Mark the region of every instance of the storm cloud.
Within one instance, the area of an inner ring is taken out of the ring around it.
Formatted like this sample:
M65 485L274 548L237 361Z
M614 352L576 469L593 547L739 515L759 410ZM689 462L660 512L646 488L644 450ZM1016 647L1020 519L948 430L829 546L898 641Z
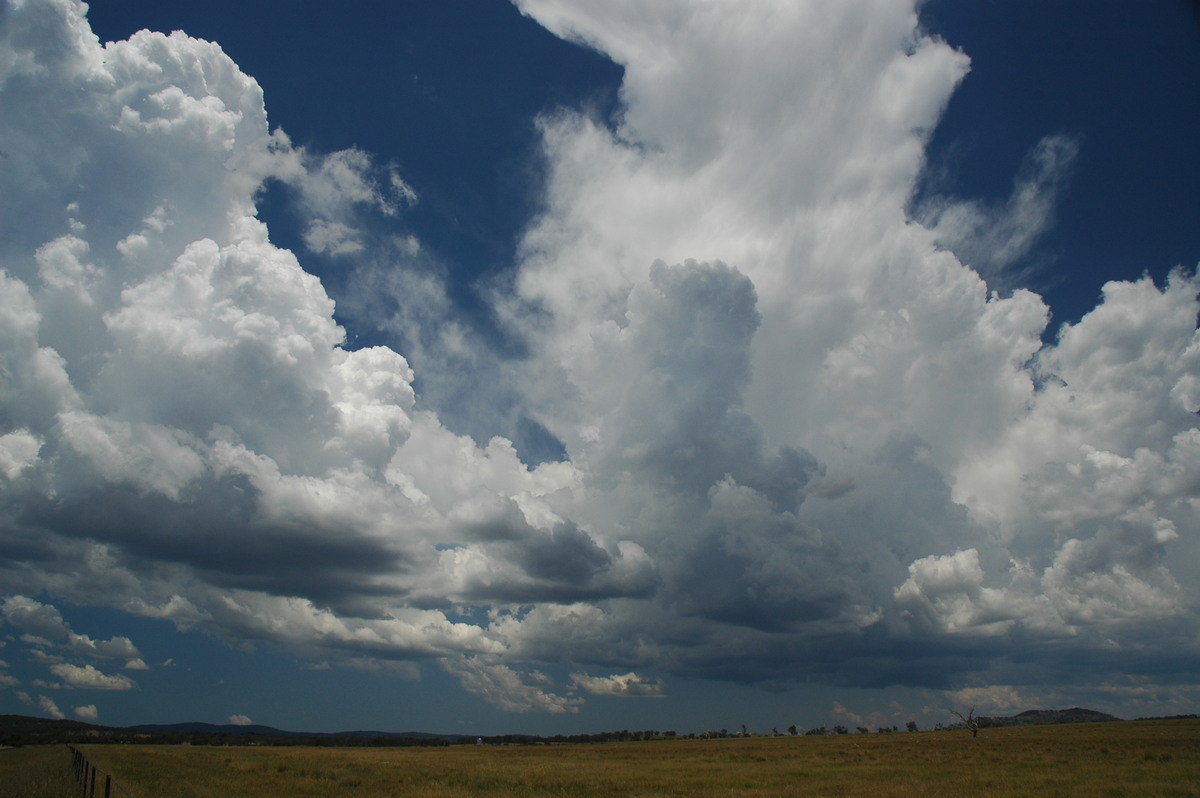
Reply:
M27 596L109 607L207 630L232 643L266 639L331 664L436 662L471 692L508 711L576 712L584 696L660 697L673 677L965 688L1041 684L1068 658L1088 655L1094 665L1076 680L1100 687L1133 672L1176 683L1196 664L1197 500L1200 496L1200 348L1195 272L1108 284L1093 312L1055 331L1041 296L1000 279L1054 220L1054 201L1082 144L1046 131L1004 208L983 208L946 199L909 213L929 136L970 61L922 29L912 1L774 4L518 2L520 9L556 34L604 52L625 69L618 123L562 108L537 120L547 173L544 200L505 276L488 290L489 317L515 345L493 347L449 317L437 275L416 261L420 241L381 233L420 199L401 174L361 151L310 152L267 123L270 98L214 42L146 31L102 46L74 0L7 0L0 18L0 448L0 565L6 621L64 656L138 660L130 640L92 641L69 630L55 608ZM308 250L355 264L344 280L356 324L400 335L394 346L352 347L327 290L294 253L274 245L255 205L267 180L294 188ZM504 434L466 436L495 419L519 416L551 438L563 457L538 462ZM437 386L466 380L485 412L466 425L439 417ZM65 687L128 690L133 680L64 661L49 666ZM406 359L400 338L421 347L422 377ZM362 315L385 305L402 310L373 322ZM573 674L562 684L542 671L551 663Z

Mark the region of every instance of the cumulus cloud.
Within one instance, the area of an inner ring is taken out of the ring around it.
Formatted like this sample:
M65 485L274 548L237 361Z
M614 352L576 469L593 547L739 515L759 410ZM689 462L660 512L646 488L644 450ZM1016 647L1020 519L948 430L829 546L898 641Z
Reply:
M553 686L550 679L538 670L519 672L506 665L487 663L476 658L445 659L442 664L446 670L459 678L464 688L469 692L479 696L489 703L506 711L520 713L539 711L557 714L578 712L582 699L558 694L546 689Z
M17 431L0 436L0 472L9 480L13 480L29 465L35 461L41 445L39 439L26 431Z
M41 710L46 714L55 719L63 719L67 716L60 710L55 701L46 696L39 696L38 705Z
M248 716L240 714L234 714L229 716L228 721L229 724L237 726L247 726L252 724L252 720Z
M10 157L0 160L0 431L5 619L54 654L142 662L127 637L98 641L71 632L56 609L26 595L123 608L237 642L270 639L318 662L418 675L420 661L436 660L470 692L507 711L575 712L588 695L662 694L666 684L638 673L766 681L818 679L854 684L960 685L1016 641L1035 639L1044 657L1007 661L1009 683L1021 684L1058 656L1102 649L1194 659L1200 374L1195 275L1109 284L1097 309L1044 345L1050 309L1030 290L995 291L989 270L1011 272L1046 226L1079 144L1048 133L1002 209L946 201L915 219L905 213L924 164L924 143L969 61L923 31L911 1L731 5L522 1L519 8L551 30L603 51L624 67L623 114L615 130L568 108L540 118L547 192L510 271L485 297L505 352L453 318L444 280L419 259L420 241L378 232L418 198L395 169L362 151L306 152L268 124L261 88L213 43L146 32L101 47L74 1L8 2L0 55L0 136ZM356 263L340 289L397 344L353 349L324 284L273 243L255 211L256 192L270 178L296 190L307 253ZM563 455L532 466L499 430L520 420L553 441ZM51 671L69 687L132 690L130 678L47 658ZM904 659L915 647L937 651L919 673ZM544 675L550 663L574 675L566 688ZM1149 617L1168 631L1151 641L1137 627Z
M64 640L72 633L56 608L36 601L24 596L16 595L6 597L0 607L0 612L9 624L23 631L48 641Z
M96 705L84 705L71 708L73 713L80 720L95 723L98 719L99 714Z
M664 697L666 693L666 686L660 679L643 677L633 672L622 674L616 674L606 677L596 677L583 673L575 673L570 676L572 684L590 694L598 696L627 697Z
M90 665L77 666L66 663L50 665L50 671L61 680L66 687L71 688L125 691L134 689L138 686L131 678L118 674L107 675Z
M22 639L39 647L32 652L33 656L58 661L61 657L45 649L57 650L68 654L107 659L125 659L127 668L137 668L140 661L140 652L128 637L115 636L107 640L92 640L88 635L75 633L65 621L57 608L22 595L6 596L0 604L0 613L11 626L26 632Z

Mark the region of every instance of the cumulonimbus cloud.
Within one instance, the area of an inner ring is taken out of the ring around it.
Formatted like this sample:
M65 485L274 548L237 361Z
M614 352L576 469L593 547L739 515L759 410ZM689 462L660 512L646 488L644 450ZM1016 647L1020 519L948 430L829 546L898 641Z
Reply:
M292 253L274 246L256 215L256 191L270 177L299 188L310 250L362 261L353 278L398 307L441 289L370 254L373 228L417 199L401 178L360 152L305 154L268 126L261 88L213 43L146 32L102 47L71 0L7 2L0 63L0 181L0 477L4 489L2 578L12 592L122 607L236 640L268 638L329 663L440 661L470 691L510 711L573 712L583 700L539 671L539 662L568 665L576 687L592 694L656 695L658 675L593 677L587 671L770 680L805 677L868 685L904 679L903 651L931 638L950 655L924 669L926 684L956 685L986 664L965 642L1035 638L1044 653L1104 648L1115 670L1126 647L1144 658L1194 656L1200 370L1195 275L1109 284L1097 309L1044 345L1050 310L1029 290L999 294L955 255L985 241L1011 264L1051 219L1051 195L1075 144L1058 142L1056 161L1022 182L1000 221L942 215L933 230L906 216L930 131L969 63L965 55L923 32L913 3L596 4L523 0L518 6L551 30L605 52L625 68L622 121L615 129L567 108L539 120L548 173L545 200L491 309L521 352L498 353L441 321L439 300L403 314L412 340L438 340L423 360L431 384L465 363L480 364L479 396L494 392L561 443L563 459L529 466L510 440L456 435L416 396L410 363L391 347L349 348L326 289ZM57 676L75 686L131 685L129 679L59 662ZM62 639L61 617L26 606L21 622ZM1004 675L1017 682L1041 675L1035 657ZM1168 630L1151 642L1137 635L1147 616ZM95 654L138 658L115 637Z

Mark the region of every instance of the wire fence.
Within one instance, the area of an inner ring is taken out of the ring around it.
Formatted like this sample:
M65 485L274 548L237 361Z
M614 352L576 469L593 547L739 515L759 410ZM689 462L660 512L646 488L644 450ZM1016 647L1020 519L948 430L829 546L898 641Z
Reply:
M84 754L73 746L68 746L73 756L73 766L76 779L81 789L79 795L83 798L134 798L129 792L115 782L111 774L100 770L88 760Z

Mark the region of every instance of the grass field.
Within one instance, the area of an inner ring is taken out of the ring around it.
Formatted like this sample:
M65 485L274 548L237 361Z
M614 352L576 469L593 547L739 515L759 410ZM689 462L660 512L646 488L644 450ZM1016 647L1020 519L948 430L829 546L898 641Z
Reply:
M574 745L502 746L454 746L446 748L302 748L94 745L80 747L99 768L110 772L136 798L173 798L247 796L705 796L1001 796L1200 796L1200 720L1175 720L987 729L975 740L966 731L829 736L765 737L703 741L682 740Z
M78 793L73 776L71 754L65 745L52 746L33 746L21 748L11 748L0 750L0 796L7 798L60 798Z

